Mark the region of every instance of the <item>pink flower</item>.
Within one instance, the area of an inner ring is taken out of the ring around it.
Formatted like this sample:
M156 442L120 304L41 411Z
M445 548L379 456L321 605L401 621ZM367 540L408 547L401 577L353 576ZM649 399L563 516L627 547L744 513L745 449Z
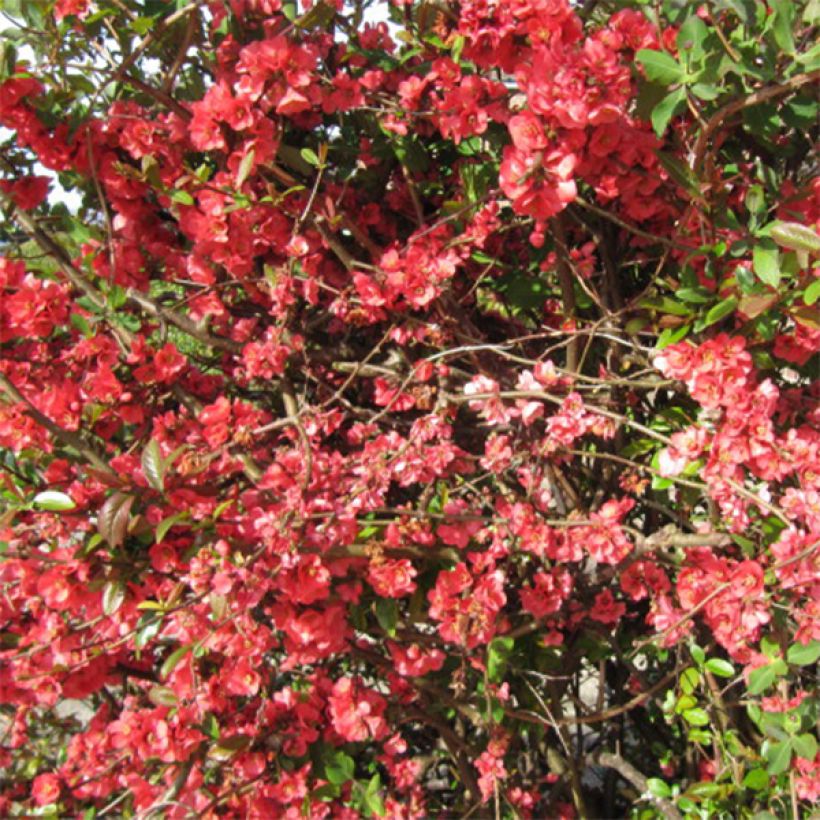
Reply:
M34 780L32 787L32 795L36 804L39 806L51 805L58 801L60 793L60 780L55 774L48 773L38 775Z

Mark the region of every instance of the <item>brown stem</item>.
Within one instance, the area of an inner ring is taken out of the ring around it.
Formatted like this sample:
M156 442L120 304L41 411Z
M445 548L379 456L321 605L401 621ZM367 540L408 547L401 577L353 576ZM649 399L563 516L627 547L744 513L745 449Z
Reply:
M644 795L661 809L670 820L682 820L682 816L673 803L663 798L652 795L648 790L648 782L646 777L620 755L603 751L598 751L591 756L592 761L599 765L614 769L628 782L634 786Z
M767 86L741 99L736 99L722 107L712 115L699 135L695 145L692 166L696 175L700 173L705 156L709 139L722 125L731 116L745 109L790 93L805 85L816 82L820 79L820 69L806 74L801 74L790 78L784 82Z
M574 279L569 259L569 254L566 242L566 231L562 216L560 215L550 221L555 243L557 255L557 272L563 303L564 314L567 319L574 321L577 307L574 290ZM580 338L574 333L567 344L566 353L566 369L573 374L578 369L580 346Z

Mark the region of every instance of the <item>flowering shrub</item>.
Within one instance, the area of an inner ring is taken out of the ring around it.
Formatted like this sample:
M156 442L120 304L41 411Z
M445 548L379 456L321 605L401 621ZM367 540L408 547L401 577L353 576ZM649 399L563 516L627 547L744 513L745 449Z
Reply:
M820 183L811 154L817 134L818 4L797 0L646 4L543 0L427 2L301 6L287 0L4 0L12 25L1 33L0 288L0 755L0 815L106 817L632 817L803 816L820 797L816 673L820 649L820 315Z

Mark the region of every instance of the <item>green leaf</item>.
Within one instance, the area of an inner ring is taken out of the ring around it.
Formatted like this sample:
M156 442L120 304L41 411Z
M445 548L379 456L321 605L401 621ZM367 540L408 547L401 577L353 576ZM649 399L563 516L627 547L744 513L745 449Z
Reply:
M758 695L769 689L778 676L773 662L764 666L760 667L752 671L749 677L748 693L752 695Z
M805 645L798 643L789 647L786 657L787 661L793 665L804 666L812 665L820 659L820 640L813 640Z
M209 711L205 716L200 727L204 734L214 740L218 740L221 734L219 724L215 716Z
M336 750L324 760L325 777L331 783L337 785L341 785L348 782L353 779L355 770L355 764L353 758L349 756L340 750Z
M158 22L152 17L141 16L134 19L131 23L131 29L141 37L145 36Z
M38 493L34 498L33 501L34 506L37 510L51 512L62 512L74 509L77 506L71 497L64 493L58 491L49 490Z
M375 774L370 780L363 793L363 800L365 807L371 815L380 816L384 816L386 812L384 806L380 793L381 783L379 774Z
M70 324L83 334L86 338L90 338L94 333L87 319L79 313L72 313L70 317Z
M698 98L705 101L712 101L716 99L721 95L722 91L718 86L707 83L696 83L690 86L691 92Z
M712 658L707 661L705 665L708 670L713 674L725 678L732 678L735 674L734 666L729 662L725 660L716 658Z
M396 635L396 627L398 620L398 609L395 600L383 598L379 598L375 605L375 612L378 623L387 634L392 637Z
M695 15L691 15L683 24L680 28L676 39L679 50L683 52L687 52L693 59L698 60L704 56L704 49L703 45L710 32L704 21Z
M701 330L714 324L733 313L737 307L738 301L735 296L731 296L715 304L707 313L705 317L698 324Z
M155 543L162 542L170 529L177 524L188 519L189 515L189 511L184 511L168 517L164 519L157 525L155 533Z
M676 291L675 296L683 301L704 304L711 302L713 296L710 292L703 288L681 288L680 290Z
M680 341L687 336L691 329L691 325L684 325L677 328L665 328L659 336L655 345L655 349L661 350Z
M313 30L318 28L327 29L335 17L336 11L334 7L323 0L320 0L294 21L294 25L303 30Z
M666 782L658 778L647 778L647 790L654 796L660 798L668 798L672 796L672 790Z
M777 244L790 250L803 251L813 254L820 254L820 236L810 227L799 223L779 221L772 224L769 231L769 235Z
M700 673L693 667L689 667L680 674L679 684L681 691L685 694L692 694L697 688L700 682Z
M139 620L143 625L139 627L134 642L135 648L139 650L143 649L159 633L162 622L162 617L150 613Z
M504 679L503 678L509 658L514 648L514 638L506 636L494 638L491 642L488 649L487 664L487 671L490 682L499 683Z
M742 786L755 790L762 790L768 786L770 777L764 769L760 768L756 768L747 773L742 782Z
M110 616L117 612L122 605L125 599L125 588L123 583L119 581L109 581L103 589L102 604L103 611L105 615Z
M720 792L721 786L717 783L710 781L701 781L692 785L686 790L686 794L694 797L703 798L713 797Z
M681 81L685 74L684 68L671 56L663 52L641 48L635 55L635 59L643 68L647 78L651 81L660 83L664 85L670 85Z
M814 761L818 748L817 740L814 735L808 733L804 733L792 739L792 745L795 753L800 757L807 760Z
M703 708L693 708L683 712L682 716L686 722L693 726L707 726L711 722L708 714Z
M697 703L697 699L690 694L684 694L678 698L674 706L674 710L677 714L681 714L686 711L695 707Z
M315 151L309 147L301 148L300 154L303 159L310 165L318 168L320 164L319 158Z
M184 190L180 189L175 189L169 192L170 199L176 203L188 206L194 205L194 199L191 194Z
M764 240L759 244L755 245L753 252L753 270L760 280L771 287L776 288L780 281L781 275L779 253L773 242Z
M255 156L255 149L251 148L244 156L237 170L235 186L238 190L247 179L253 167Z
M166 680L171 673L185 656L191 652L193 648L193 644L187 644L178 648L167 657L160 669L160 678Z
M249 735L238 734L219 740L217 744L208 750L208 757L220 761L225 762L238 753L243 751L251 745L252 739Z
M155 706L165 706L172 707L178 704L178 699L173 689L163 686L153 686L148 692L148 698Z
M792 746L789 740L771 743L767 741L764 745L764 750L763 755L767 762L767 770L770 775L777 775L787 770L792 756Z
M663 98L653 109L651 115L651 121L655 132L658 137L662 136L669 122L685 101L686 97L686 88L680 87Z
M694 661L698 666L702 666L706 659L705 653L703 649L695 643L690 646L690 652ZM686 670L687 673L690 670ZM698 680L699 682L699 675Z
M774 12L772 30L776 43L785 54L791 56L795 54L795 47L793 35L794 7L791 0L769 0L769 4Z
M820 278L817 278L806 287L803 293L803 301L808 306L814 305L820 297Z
M149 486L160 492L164 492L164 477L165 467L160 448L156 439L151 439L142 452L141 463L142 469Z
M782 650L779 643L767 636L766 636L761 639L760 649L763 654L770 659L774 660L782 657ZM773 530L774 534L779 534L780 529Z

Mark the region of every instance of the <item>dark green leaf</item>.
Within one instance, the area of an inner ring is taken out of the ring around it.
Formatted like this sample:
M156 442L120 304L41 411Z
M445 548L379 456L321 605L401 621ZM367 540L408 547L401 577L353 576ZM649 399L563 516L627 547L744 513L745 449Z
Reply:
M752 671L749 677L748 693L752 695L758 695L769 689L777 677L777 673L773 664L768 664Z
M703 288L683 288L675 292L676 297L684 301L688 302L705 304L711 302L713 295L707 290Z
M395 636L398 619L398 608L395 600L383 598L379 598L376 603L375 610L377 620L382 629L391 637Z
M698 60L704 55L704 42L709 35L709 30L704 21L695 15L691 15L683 24L680 28L676 39L680 51L688 53L693 59Z
M771 287L776 288L780 281L781 275L779 253L773 242L764 240L759 244L755 245L753 252L753 270L760 280Z
M503 678L509 658L514 648L514 638L505 636L493 639L490 644L488 649L487 664L487 671L490 681L497 683L501 682Z
M670 55L660 51L641 49L635 55L636 61L642 66L647 77L651 81L666 85L670 85L681 81L685 73L683 67Z
M208 751L208 757L212 758L219 761L226 761L238 753L243 751L251 745L252 740L251 736L238 734L227 738L220 739L216 745L211 747Z
M686 88L680 87L663 98L654 108L651 115L651 121L655 132L658 137L662 136L671 118L681 109L686 98Z
M340 750L336 750L324 760L325 776L330 783L337 785L341 785L353 779L355 770L354 760L349 756Z
M665 328L659 336L655 346L656 350L661 350L668 346L676 343L686 337L691 329L691 325L684 325L677 328Z
M795 753L800 757L807 760L814 761L818 750L818 745L816 737L808 732L792 738L792 745Z
M767 787L769 783L770 777L766 771L760 767L756 769L753 769L747 773L742 782L743 786L755 790L761 790Z
M735 296L731 296L715 304L707 313L703 320L698 324L701 330L714 324L728 316L734 312L738 304L738 300Z
M791 0L769 0L769 4L774 12L772 28L775 41L782 51L789 56L794 55L795 51L794 39L792 34L794 17L794 7Z
M767 770L770 775L777 775L787 770L792 756L792 746L789 740L772 743L767 741L765 745L764 757L767 762Z

